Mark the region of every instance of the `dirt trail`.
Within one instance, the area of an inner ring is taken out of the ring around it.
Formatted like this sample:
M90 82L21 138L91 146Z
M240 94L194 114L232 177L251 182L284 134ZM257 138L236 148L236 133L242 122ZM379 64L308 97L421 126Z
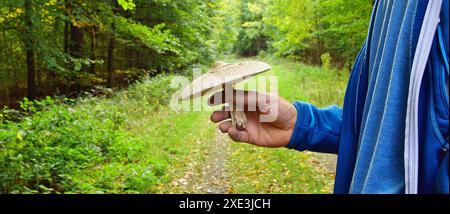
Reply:
M195 192L201 193L218 194L227 193L230 186L229 184L229 180L227 176L227 170L226 165L229 153L229 145L230 141L228 140L227 135L223 134L218 130L216 131L215 139L210 142L212 144L206 158L205 164L202 168L201 174L199 179L195 181L194 186Z
M312 163L319 166L319 167L323 168L329 172L330 173L335 173L337 160L337 155L332 154L314 153L312 155Z

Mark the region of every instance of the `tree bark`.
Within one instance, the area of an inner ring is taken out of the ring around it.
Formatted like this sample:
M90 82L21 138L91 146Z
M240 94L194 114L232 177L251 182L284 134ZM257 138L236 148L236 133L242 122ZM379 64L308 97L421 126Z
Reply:
M53 88L58 81L57 80L57 75L55 71L55 69L46 69L48 73L47 78L47 89L53 90L50 88ZM53 31L53 35L58 35L55 37L59 37L60 28L62 23L62 21L60 17L55 17L55 19ZM54 46L57 47L57 45ZM64 40L63 42L65 42ZM40 84L39 85L40 87Z
M113 81L114 63L114 56L115 40L114 35L110 35L108 47L107 66L107 87L112 88L113 86Z
M91 60L96 60L96 26L92 27L92 32L91 37L92 35L91 42ZM97 64L93 63L90 68L90 73L95 74L96 66L96 65Z
M83 56L82 48L84 39L83 31L80 27L74 26L72 23L71 30L71 39L70 52L73 57L78 58L82 58Z
M132 68L133 66L133 61L134 59L132 58L133 54L133 49L131 48L127 48L126 50L128 57L128 68Z
M83 29L77 26L75 20L69 20L70 29L69 52L72 57L77 58L81 58L83 57L82 46L83 48L84 36ZM78 16L74 13L77 12L73 10L72 0L66 0L66 11L68 14L68 18L72 17L72 16L76 17Z
M27 97L31 100L35 99L36 89L35 76L35 72L34 47L33 28L32 15L33 11L32 10L32 0L26 0L24 1L25 19L25 28L24 41L26 52L27 75Z
M65 3L65 16L64 27L64 53L69 54L70 54L70 48L69 50L70 44L70 33L69 35L70 29L70 25L71 27L70 20L70 16L72 8L71 1L72 0L66 0Z

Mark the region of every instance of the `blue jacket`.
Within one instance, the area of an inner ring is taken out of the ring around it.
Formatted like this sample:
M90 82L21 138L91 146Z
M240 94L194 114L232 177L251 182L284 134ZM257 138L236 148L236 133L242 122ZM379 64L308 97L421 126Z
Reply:
M295 129L287 147L301 151L305 150L338 154L336 176L334 192L339 194L346 193L404 193L405 187L404 148L406 111L411 67L427 3L426 1L380 1L375 2L367 39L358 55L352 70L346 92L343 109L335 106L320 109L306 102L294 102L298 115ZM448 42L449 0L444 0L440 16L439 32L436 33L421 87L419 102L419 193L449 193L449 160L448 147L449 125L448 66Z

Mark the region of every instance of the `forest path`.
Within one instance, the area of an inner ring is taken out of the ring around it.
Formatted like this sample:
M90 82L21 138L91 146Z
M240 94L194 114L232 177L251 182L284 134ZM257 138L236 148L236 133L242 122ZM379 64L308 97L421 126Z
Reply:
M337 155L333 154L315 153L313 153L312 156L312 163L318 167L322 168L331 173L335 173L336 169L337 157Z
M229 157L230 151L229 145L230 141L228 139L226 134L222 134L217 128L216 133L214 138L209 142L203 142L205 143L209 143L208 151L206 151L205 161L203 162L203 166L201 166L201 173L198 177L193 179L191 184L195 192L197 193L220 194L229 193L230 185L230 181L227 175L227 161Z

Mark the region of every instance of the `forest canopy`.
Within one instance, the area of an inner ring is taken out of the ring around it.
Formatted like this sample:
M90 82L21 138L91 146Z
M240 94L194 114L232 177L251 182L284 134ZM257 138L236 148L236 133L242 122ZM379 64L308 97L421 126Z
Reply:
M363 0L352 1L336 0L189 0L185 1L155 0L100 0L96 1L78 0L9 0L0 2L0 105L17 106L19 101L24 97L31 99L52 95L76 96L81 92L99 86L108 88L125 86L145 75L153 76L160 73L182 73L195 64L208 64L225 55L236 55L246 57L262 55L284 57L310 64L349 68L359 48L365 40L372 6L372 2Z

